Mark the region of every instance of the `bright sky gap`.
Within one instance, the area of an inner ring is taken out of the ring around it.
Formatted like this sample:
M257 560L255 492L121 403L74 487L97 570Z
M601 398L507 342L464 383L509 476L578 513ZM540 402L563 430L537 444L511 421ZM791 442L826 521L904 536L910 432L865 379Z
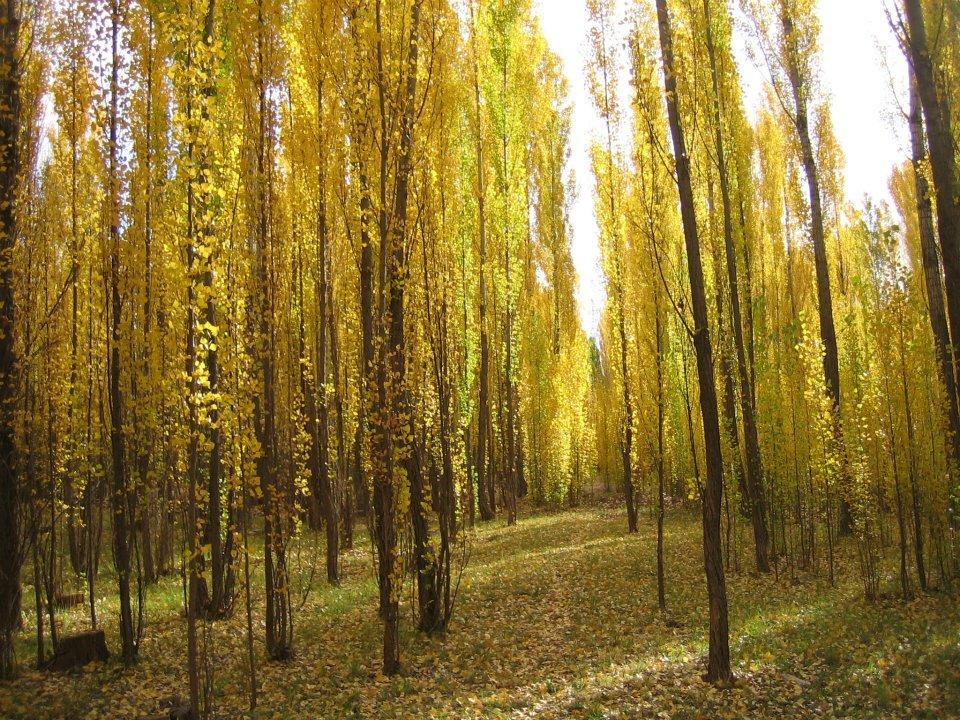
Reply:
M901 109L904 105L907 66L887 21L884 2L876 0L819 0L818 10L822 26L819 63L821 87L831 109L835 131L846 158L845 173L847 200L858 207L866 196L876 201L889 200L888 182L893 166L903 160L908 152ZM605 290L598 241L599 231L594 211L594 182L590 164L590 146L600 129L600 120L587 89L585 68L588 55L586 0L536 0L536 9L544 34L554 52L561 58L569 80L573 111L571 166L577 184L571 212L573 260L580 278L578 298L582 323L589 333L596 336L605 300ZM744 29L737 26L734 41L747 109L753 115L760 103L767 76L749 57ZM624 77L620 93L629 93Z

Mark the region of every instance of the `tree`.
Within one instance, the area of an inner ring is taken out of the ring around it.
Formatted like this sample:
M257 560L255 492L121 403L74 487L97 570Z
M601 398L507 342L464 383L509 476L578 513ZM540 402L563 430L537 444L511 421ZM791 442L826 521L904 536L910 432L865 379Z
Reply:
M591 89L604 121L606 149L605 161L607 220L606 236L609 247L606 251L608 261L613 267L613 300L616 305L616 327L620 353L620 367L624 416L621 458L629 532L638 532L633 465L634 408L630 387L629 368L627 358L629 350L626 323L624 270L622 266L624 252L619 225L619 192L616 181L614 142L618 115L616 92L614 42L611 37L613 18L613 4L608 0L597 0L588 6L593 23L591 34L594 68Z
M718 62L710 0L704 0L704 22L713 96L714 149L721 193L724 247L731 312L730 321L732 325L740 394L740 407L746 447L746 485L752 520L757 567L762 572L768 572L768 534L763 482L763 469L753 402L754 392L747 365L740 297L740 287L733 235L733 211L722 119L723 97L718 70Z
M120 42L121 24L126 11L120 0L111 0L109 8L110 38L110 70L107 139L107 217L109 244L108 286L110 295L108 312L110 329L108 347L109 403L112 488L111 501L113 528L113 551L119 587L122 658L127 665L137 661L140 624L135 627L132 611L130 578L132 567L131 549L134 497L131 491L124 424L126 420L124 396L121 385L123 374L121 347L124 313L121 292L121 266L122 260L121 231L119 134L120 73L121 53Z
M20 609L20 573L23 557L20 518L20 469L15 437L15 413L19 391L14 278L13 251L18 231L18 195L22 169L20 156L21 110L20 42L21 24L18 1L8 0L3 9L4 21L0 35L0 150L2 161L0 172L0 373L2 377L0 384L0 544L7 549L0 561L0 678L5 679L15 674L14 634L19 625Z
M706 460L707 477L702 497L704 558L710 608L709 652L706 680L728 684L732 681L729 652L726 585L721 555L720 524L723 478L719 420L705 288L689 162L679 109L670 16L666 0L656 0L665 93L681 207L681 214L687 257L694 325L691 337L695 347Z
M951 354L944 355L944 348L939 349L941 370L950 406L947 411L952 435L952 451L955 468L960 466L960 443L957 439L960 426L957 393L957 359L960 355L960 198L960 186L958 182L950 113L945 102L945 92L935 76L922 4L919 0L904 0L905 23L901 18L900 28L908 54L926 127L930 164L935 187L936 213L944 278L948 324L952 341ZM928 280L928 293L931 305L930 314L938 344L944 344L943 330L937 328L942 319L935 306L940 303L940 296L933 297L938 284L931 276ZM915 161L922 155L923 144L917 122L913 119L911 127ZM921 203L926 194L918 191L917 202ZM926 262L932 266L932 256ZM949 378L951 366L953 378Z

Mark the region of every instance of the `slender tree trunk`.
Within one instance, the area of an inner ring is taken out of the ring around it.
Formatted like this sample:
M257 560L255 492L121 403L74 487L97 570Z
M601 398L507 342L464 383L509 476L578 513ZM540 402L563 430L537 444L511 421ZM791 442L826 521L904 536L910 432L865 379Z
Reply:
M917 466L916 457L917 449L912 407L906 364L907 349L904 328L903 306L900 307L898 347L900 364L901 386L903 395L907 438L908 467L914 542L914 554L920 590L924 592L928 591L924 552L924 535L921 512L921 504L917 479Z
M916 85L926 124L930 161L934 182L939 235L945 282L947 314L952 342L955 382L960 351L960 185L958 181L956 153L946 90L938 86L928 42L921 0L903 0L909 36L908 43Z
M187 270L189 279L187 291L187 321L185 367L187 382L189 437L187 452L188 494L186 541L188 552L185 569L187 576L186 600L189 695L192 718L201 718L201 679L197 624L199 615L206 604L203 590L201 533L199 509L201 429L199 415L200 389L197 380L198 349L197 326L198 235L204 234L203 209L194 179L188 177L187 188ZM214 0L208 0L200 41L209 46L213 33ZM195 141L190 141L187 150L190 165L204 166L206 149L197 147ZM187 98L186 111L189 120L197 111L192 88ZM192 46L188 49L187 62L191 70L196 59ZM200 118L204 120L206 112L204 100L201 98Z
M245 465L242 461L240 469L242 486L241 517L241 529L244 552L244 580L246 623L246 643L250 694L249 707L252 712L256 708L258 692L255 654L254 649L254 637L250 580L249 525L249 497L248 480ZM241 462L243 452L241 448Z
M907 600L910 596L910 582L907 563L908 554L906 520L901 481L900 459L897 447L896 430L892 405L892 389L890 385L890 376L891 370L886 350L880 350L885 387L886 433L888 440L888 451L891 458L895 493L898 534L899 558L899 575L902 599ZM883 508L881 504L878 508L878 514L883 514ZM898 329L902 332L902 323Z
M419 617L419 629L429 634L440 625L441 611L438 579L437 555L430 542L429 518L426 510L429 504L424 485L424 477L421 453L422 444L414 440L409 451L409 459L407 463L407 474L410 484L410 502L411 522L414 539L414 559L417 576L417 590ZM416 437L416 430L411 416L411 437Z
M109 278L110 298L109 311L110 331L109 354L109 397L112 482L111 502L113 523L113 550L119 588L120 628L123 662L128 665L137 661L137 647L131 605L130 581L131 563L130 549L129 484L126 450L120 345L122 338L122 302L120 285L121 255L120 238L118 158L119 69L120 59L119 39L121 16L120 0L113 0L111 7L111 69L110 82L108 216L110 242L109 257Z
M842 475L847 486L851 483L850 473L843 441L843 434L840 416L841 398L838 346L834 320L828 261L825 243L821 188L817 164L810 133L808 111L807 83L799 67L799 49L793 19L786 4L781 3L781 22L787 45L786 64L793 95L795 115L794 124L801 150L801 160L806 178L810 205L810 233L814 254L821 342L824 349L823 366L826 389L832 405L834 432L842 454ZM841 492L839 521L841 534L849 534L852 530L852 520L845 492Z
M606 145L609 165L607 175L609 213L614 235L613 249L618 256L614 258L615 268L615 279L614 288L617 306L617 329L620 346L620 362L623 386L622 391L624 418L621 454L624 493L628 519L628 532L635 533L638 529L638 519L632 467L634 409L630 387L630 382L625 314L626 291L624 286L616 191L613 144L613 130L610 109L613 105L611 82L609 76L606 26L601 30L601 76L605 119Z
M661 300L659 286L654 288L655 313L657 399L657 453L656 462L658 485L657 522L657 584L658 606L661 611L666 611L665 586L664 543L665 492L664 441L665 418L664 373L665 352L661 311Z
M71 153L71 218L70 247L71 269L71 343L69 399L67 410L67 427L72 441L74 437L74 418L78 381L79 329L79 254L80 250L78 196L79 133L77 76L78 72L76 60L71 59L70 75L71 87L71 99L69 119L69 134ZM84 540L83 534L85 530L77 526L77 506L74 488L74 474L77 470L75 455L71 451L71 459L63 478L63 495L67 510L67 534L69 553L72 569L78 575L85 571Z
M13 258L13 251L18 231L17 198L21 167L19 139L21 124L19 41L20 28L19 3L14 0L7 0L2 7L3 22L0 26L0 170L0 547L5 548L0 554L0 679L12 678L15 673L14 636L20 625L21 573L23 554L20 521L19 459L17 455L14 426L19 385Z
M486 204L484 170L484 154L479 77L479 61L476 40L477 29L474 14L474 0L470 0L471 26L471 38L473 57L474 100L476 119L477 188L479 248L479 297L480 369L478 381L478 428L475 464L477 471L477 495L481 520L489 521L495 516L492 470L493 466L492 451L492 440L489 435L490 417L489 387L490 383L490 357L486 279L487 271Z
M768 551L768 534L763 483L763 472L756 421L752 402L753 390L747 364L741 310L738 271L733 239L732 205L723 133L721 88L717 67L716 49L713 37L710 0L704 0L704 5L707 47L711 73L713 100L714 141L721 194L724 244L731 309L731 320L740 389L740 406L746 449L745 477L752 524L754 533L755 555L758 571L769 572Z
M274 315L273 235L270 215L273 198L269 181L272 170L272 129L267 92L268 43L262 0L258 0L256 49L257 121L255 201L256 208L255 227L256 268L259 297L257 330L262 388L261 429L262 456L259 470L264 512L264 559L266 594L266 643L268 655L272 660L288 660L292 654L292 623L289 584L286 569L286 519L284 515L285 494L279 483L276 420L276 323Z
M752 517L750 510L750 492L747 484L740 442L733 374L728 356L729 350L726 334L726 322L727 318L723 301L724 296L722 283L718 281L715 294L718 320L717 332L718 360L721 380L723 384L721 406L724 421L730 445L730 462L740 495L740 511L747 517ZM718 268L721 264L719 256L714 252L714 263ZM709 207L712 216L713 211L712 190L711 184Z
M504 128L501 146L502 178L501 189L504 206L503 233L505 260L505 301L504 376L506 396L505 459L505 484L504 491L508 525L516 524L517 508L517 452L516 429L515 387L513 374L514 354L514 341L513 334L515 310L512 283L512 238L510 216L510 180L508 122L508 76L507 69L508 61L505 57L502 65L501 82L501 98Z
M338 560L339 556L339 508L337 500L336 482L331 481L329 463L329 415L327 355L328 336L327 331L332 325L329 318L331 311L329 304L331 294L329 273L330 263L329 235L326 202L326 173L322 160L318 176L318 243L319 247L317 297L320 318L316 333L317 340L316 359L317 376L320 389L319 416L316 431L317 466L321 506L325 517L326 535L326 566L328 583L339 584ZM324 108L323 84L319 81L317 90L318 112L318 123Z
M87 365L90 370L87 375L86 418L86 482L84 490L84 503L85 512L84 533L86 548L86 568L87 585L90 608L91 627L95 630L98 626L96 608L95 585L99 564L100 542L100 532L102 525L102 503L98 485L95 481L92 469L94 465L92 436L93 418L93 362L93 305L93 263L88 261L87 272L87 284L88 288L87 307ZM97 516L97 531L95 537L94 528L94 514L96 510Z
M334 303L333 282L327 282L327 321L330 346L331 369L333 380L334 406L336 417L337 461L336 466L336 486L342 494L342 503L335 498L339 504L340 510L339 515L343 548L352 548L353 538L352 526L353 496L348 476L348 449L345 432L344 407L344 389L341 380L341 366L339 352L339 342ZM328 255L328 275L332 263Z
M381 421L377 462L380 466L374 478L374 524L379 562L380 609L384 624L383 671L385 675L394 675L399 669L399 599L395 586L399 579L395 495L400 461L405 458L408 465L413 454L405 438L410 417L410 403L406 377L405 310L405 287L409 274L406 256L407 214L412 157L419 48L419 25L422 0L414 0L411 10L401 113L399 119L399 141L391 222L389 230L381 223L381 247L386 254L386 284L383 290L388 293L387 332L385 351L379 364L378 388L381 413L392 409L391 420L399 422L399 433ZM377 23L380 24L380 0L377 0ZM387 387L386 373L390 373L390 388ZM383 50L378 39L378 58ZM386 112L381 96L381 113ZM386 91L381 82L381 92Z
M633 425L633 404L630 389L629 370L627 356L627 340L625 326L623 304L625 299L623 290L622 271L619 258L615 262L617 263L618 283L617 282L619 300L618 305L617 324L620 342L620 361L623 385L622 390L623 404L625 413L621 454L623 469L623 485L627 512L628 526L628 532L635 534L638 530L638 518L632 468Z
M143 329L142 365L141 370L142 378L141 385L145 384L152 389L152 346L153 300L152 293L153 271L153 183L152 130L154 54L154 32L152 12L148 17L147 36L145 145L144 170L146 186L145 190L144 225L144 265L142 325ZM139 479L141 484L140 493L138 526L143 564L143 580L151 584L157 580L150 520L152 509L151 501L153 490L149 482L153 424L141 436L137 462ZM146 412L153 412L151 406Z
M694 323L694 335L706 456L707 476L702 500L704 559L710 609L709 653L706 680L728 684L732 681L729 652L727 596L721 551L720 518L723 489L723 475L719 417L705 289L690 168L678 105L671 23L666 0L657 0L657 9L665 91L681 205L681 215L684 232Z
M909 120L921 256L929 317L934 340L938 372L945 394L945 412L948 431L944 441L955 471L960 470L960 399L958 395L954 350L950 340L950 333L944 301L944 291L940 259L934 232L934 224L931 191L925 172L925 161L927 157L926 143L923 122L923 114L916 76L916 70L911 71L911 103Z

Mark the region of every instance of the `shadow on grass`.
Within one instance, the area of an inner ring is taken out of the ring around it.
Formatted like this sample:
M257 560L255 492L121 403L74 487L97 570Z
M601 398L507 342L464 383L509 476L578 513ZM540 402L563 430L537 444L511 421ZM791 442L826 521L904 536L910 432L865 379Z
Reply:
M378 674L380 631L369 546L361 537L344 559L344 585L331 589L315 574L312 591L294 617L296 656L287 664L267 664L264 657L261 565L255 563L253 603L260 701L257 717L377 718L410 717L607 717L616 712L628 717L691 717L734 712L733 717L816 717L827 710L845 717L885 717L906 706L912 712L957 707L958 611L949 598L926 598L910 606L870 606L858 600L855 567L844 568L848 583L832 590L815 576L796 585L746 573L729 575L733 652L742 686L723 694L699 681L706 638L706 602L698 520L680 512L668 516L666 556L669 611L680 627L667 627L656 606L655 537L649 522L635 535L627 535L619 512L591 509L525 518L512 528L498 521L478 528L471 538L472 551L450 630L432 639L410 632L412 580L404 585L403 668L400 677L387 679ZM149 620L140 665L126 671L114 662L66 675L31 673L0 689L0 716L15 718L141 717L154 712L158 698L186 692L185 647L179 578L167 578L148 595ZM203 626L202 638L213 682L215 712L226 717L244 717L247 691L245 612L240 604L232 618ZM322 541L311 538L294 585L301 585L322 559ZM108 583L101 582L105 597L97 606L116 648L116 611ZM65 614L65 623L83 623L83 614Z

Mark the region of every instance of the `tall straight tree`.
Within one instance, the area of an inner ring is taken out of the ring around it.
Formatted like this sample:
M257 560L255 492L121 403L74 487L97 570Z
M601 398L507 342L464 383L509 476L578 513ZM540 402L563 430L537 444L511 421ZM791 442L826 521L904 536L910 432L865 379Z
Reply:
M624 417L621 449L623 484L628 521L628 532L635 533L638 529L638 518L633 478L633 462L634 404L631 392L628 358L628 337L626 327L626 297L624 260L625 250L619 224L620 194L616 176L616 160L614 143L618 114L615 66L615 41L613 37L614 5L611 0L590 0L588 7L592 21L590 34L593 52L594 76L591 87L604 122L607 170L604 179L608 217L607 228L610 260L614 267L612 294L615 307Z
M19 384L18 369L13 251L18 231L18 192L21 173L21 155L19 143L21 128L20 5L19 0L6 0L0 10L3 22L0 26L0 546L3 550L0 554L0 679L11 678L15 672L14 635L20 625L20 574L23 558L20 518L20 490L15 432L15 421Z
M801 160L807 180L808 200L810 204L810 235L814 253L821 340L824 348L823 365L826 388L839 413L840 393L839 360L825 239L820 178L811 134L809 117L810 47L804 47L803 42L810 42L809 33L802 33L797 26L796 3L791 0L779 0L782 31L782 50L785 67L792 91L794 105L792 119L801 150Z
M954 355L944 301L944 285L942 276L940 256L935 238L933 209L931 199L931 190L926 174L927 149L922 114L922 109L916 80L911 70L911 85L909 121L917 219L928 314L934 340L938 372L945 395L946 409L945 413L949 431L945 440L956 469L960 469L960 407L954 361ZM915 522L915 531L919 526L919 522Z
M727 596L721 550L720 520L723 489L723 466L720 429L707 303L689 158L680 115L670 14L666 0L657 0L657 13L662 59L664 87L680 203L693 313L693 340L696 357L707 474L702 496L704 562L710 609L709 649L706 681L728 684L733 681L729 653Z
M493 443L490 434L490 348L488 306L487 270L488 258L487 223L483 123L481 110L480 65L478 50L478 28L477 17L480 12L480 0L470 0L471 44L473 75L473 94L475 121L477 227L479 251L479 296L478 300L480 347L480 370L478 386L477 449L474 461L477 475L477 498L481 519L489 520L494 517L496 509L493 476Z
M763 482L763 470L755 412L753 404L754 392L747 364L740 296L740 286L733 234L733 213L729 171L724 134L723 103L724 87L718 67L718 48L715 40L714 17L711 0L703 0L706 47L708 55L712 88L712 109L714 153L718 171L722 206L723 234L732 327L740 392L739 397L746 449L746 484L753 528L756 564L759 572L768 572L768 534Z
M523 11L523 4L518 0L500 0L489 5L491 54L497 89L495 101L491 102L494 132L499 145L498 198L502 215L502 228L504 283L503 299L505 319L503 331L503 395L501 416L503 439L502 455L503 481L501 488L509 525L516 523L519 467L518 457L516 383L514 375L516 370L516 340L515 334L516 312L515 285L517 258L515 248L517 241L514 225L513 176L520 152L513 137L516 96L514 66L516 61L515 32Z
M125 8L120 0L110 0L110 74L109 89L107 191L109 316L108 368L109 380L108 400L110 424L111 470L112 481L111 500L113 527L113 550L119 588L120 628L123 662L128 665L136 662L138 653L138 634L134 625L131 600L132 542L132 515L130 508L133 502L130 488L126 436L121 350L123 327L123 314L121 266L122 260L120 202L120 184L119 109L121 49L120 36Z
M945 358L953 363L954 387L958 386L958 365L960 361L960 185L950 109L947 104L947 91L941 84L935 72L927 32L923 6L920 0L904 0L905 26L903 30L926 126L929 157L935 188L936 212L945 283L947 314L951 339L951 356ZM954 472L960 472L960 441L954 440ZM955 435L958 429L951 426L951 430ZM950 412L959 412L956 407Z
M274 660L288 660L293 652L293 626L291 592L287 566L287 539L290 523L287 490L284 486L281 465L278 425L278 321L276 315L277 278L276 273L278 249L275 244L273 175L274 169L275 111L270 92L276 63L275 13L279 10L270 0L255 0L254 36L250 50L253 56L252 97L256 127L253 145L253 176L250 191L253 230L252 234L256 292L255 331L261 395L259 414L259 432L262 451L259 468L264 517L264 559L266 594L266 644L269 657Z
M799 147L800 162L806 179L807 201L809 205L809 237L813 249L820 339L823 348L822 365L825 392L831 403L833 444L838 448L841 477L844 483L840 496L839 529L845 535L853 530L849 497L854 493L852 471L846 450L841 419L841 390L838 346L834 315L829 264L824 228L823 187L818 161L822 156L815 147L810 112L814 79L813 66L819 28L815 7L811 0L777 0L772 4L777 18L770 20L768 6L753 0L741 0L757 29L757 34L781 107L788 118Z
M199 513L201 480L200 473L201 411L200 364L197 319L202 272L199 257L209 257L210 228L206 220L206 209L209 203L208 183L210 140L209 106L212 99L209 74L216 7L215 0L209 1L198 9L191 3L182 15L183 66L177 68L176 78L182 82L185 108L183 133L187 138L184 150L186 209L185 236L186 275L186 313L185 356L188 440L187 445L187 469L188 483L186 540L188 555L186 564L187 580L186 598L189 699L194 716L199 717L201 696L197 622L204 609L201 522Z
M399 669L399 605L402 570L399 541L402 504L407 494L405 480L413 460L409 435L410 403L407 385L405 298L409 273L407 244L410 225L407 215L411 192L412 159L417 108L421 10L424 0L413 0L407 7L384 9L382 0L376 0L374 9L373 60L380 133L377 144L379 156L379 252L381 273L375 327L380 329L370 401L372 426L371 455L373 491L373 532L376 550L380 613L383 623L382 669L385 675L395 675ZM386 41L400 29L399 57L385 57L391 48ZM391 189L389 168L396 165ZM387 100L395 94L396 102Z

